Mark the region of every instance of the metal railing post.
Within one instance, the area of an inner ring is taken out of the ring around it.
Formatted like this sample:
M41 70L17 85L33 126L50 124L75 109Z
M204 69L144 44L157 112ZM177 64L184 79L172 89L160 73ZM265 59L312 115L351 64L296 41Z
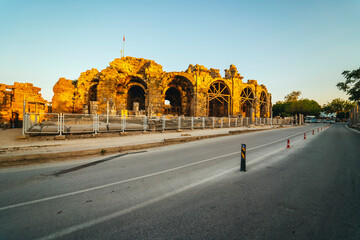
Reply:
M191 130L193 130L194 126L194 117L191 117Z
M31 119L30 118L30 114L27 115L27 119L26 128L27 126L26 131L27 131L28 127L29 129L31 125L30 121Z
M165 115L164 117L163 115L162 129L162 131L165 131L166 125L165 121L166 121Z
M147 118L147 116L144 116L143 121L143 131L146 132L148 123Z
M93 131L96 135L96 118L97 118L95 114L92 116L92 118L93 124L92 122L93 130Z
M178 129L180 132L181 128L181 118L179 115L178 120Z
M27 127L27 113L24 113L23 118L23 135L25 135Z
M23 110L23 116L22 131L22 136L26 135L25 134L25 121L26 115Z
M122 132L125 132L126 124L126 119L123 114L121 118L122 122Z
M98 134L100 130L100 116L96 114L96 128Z
M238 122L238 118L235 118L235 127L237 127Z
M59 119L59 135L62 136L62 132L63 118L63 117L61 112L59 115L58 121Z
M109 124L109 101L107 101L107 119L106 124Z
M99 127L99 123L100 119L99 121L100 116L96 114L95 115L94 117L95 121L95 132L94 130L95 134L99 133L100 125Z
M204 130L205 128L205 117L202 117L202 126Z
M215 117L213 117L212 120L212 128L215 128Z

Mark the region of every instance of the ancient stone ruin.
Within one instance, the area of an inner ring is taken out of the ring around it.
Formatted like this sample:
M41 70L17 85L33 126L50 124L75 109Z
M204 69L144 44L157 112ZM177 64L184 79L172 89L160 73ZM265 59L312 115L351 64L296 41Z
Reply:
M37 113L44 113L48 112L48 105L47 101L43 99L40 93L41 88L35 87L30 83L21 83L15 82L14 85L10 85L0 84L0 125L4 125L12 127L21 127L21 122L23 118L24 99L26 103L26 112Z
M122 57L111 62L108 67L100 71L93 69L83 72L77 80L68 80L64 78L60 78L53 88L54 94L52 101L52 112L67 113L90 113L118 115L146 115L150 116L159 115L190 116L216 116L270 117L271 101L271 95L264 85L259 85L256 80L249 80L243 83L243 78L233 64L225 72L225 78L221 77L218 69L208 69L200 65L190 65L184 72L164 72L161 66L154 61L141 58L127 57Z

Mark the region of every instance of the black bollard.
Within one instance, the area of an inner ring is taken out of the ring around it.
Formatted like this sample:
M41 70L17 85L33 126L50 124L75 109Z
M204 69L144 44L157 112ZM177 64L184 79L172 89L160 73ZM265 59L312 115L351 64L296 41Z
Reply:
M241 156L240 171L246 172L246 144L241 144Z

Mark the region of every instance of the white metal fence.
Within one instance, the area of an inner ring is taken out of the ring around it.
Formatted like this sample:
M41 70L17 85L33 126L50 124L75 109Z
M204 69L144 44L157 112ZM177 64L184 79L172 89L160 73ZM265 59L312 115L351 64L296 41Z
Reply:
M60 134L61 130L61 114L55 113L27 113L24 115L23 124L23 129L25 134L37 133L48 134Z
M46 113L42 114L34 113L26 113L24 117L24 122L23 126L25 134L56 134L60 135L65 134L98 133L136 131L162 131L171 130L194 129L224 128L239 127L247 127L251 125L259 126L272 125L289 125L294 124L294 118L256 118L252 123L250 118L246 118L240 117L236 118L232 117L188 117L162 116L158 117L136 116L107 115L87 114L53 113Z

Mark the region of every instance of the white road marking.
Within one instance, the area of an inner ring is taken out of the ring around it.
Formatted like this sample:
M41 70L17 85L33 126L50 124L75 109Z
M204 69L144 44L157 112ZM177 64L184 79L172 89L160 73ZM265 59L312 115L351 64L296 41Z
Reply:
M177 170L191 166L192 166L206 162L225 157L239 153L241 152L235 152L227 154L207 159L192 163L173 168L158 172L141 176L124 180L119 181L95 187L77 191L50 197L21 203L7 206L3 207L0 208L0 211L32 204L46 201L60 198L70 196L100 189L112 186L129 182L139 180L145 178L151 177Z
M0 211L2 211L14 208L33 204L47 201L65 197L72 196L78 194L84 193L105 188L116 185L125 183L142 179L155 176L177 170L207 162L215 160L221 158L241 153L241 151L238 151L231 153L211 158L192 163L173 168L158 172L137 177L106 184L91 188L81 190L49 197L35 200L16 204L0 207ZM300 132L278 140L265 144L251 148L247 149L247 151L250 151L276 143L280 142L295 136L296 136L301 134L305 132Z
M234 171L238 170L238 167L236 167L222 172L194 183L188 185L176 190L170 192L161 196L157 197L136 205L105 216L82 223L62 230L44 237L38 238L38 240L43 240L52 239L64 236L86 228L102 223L121 216L131 212L142 208L167 198L188 190L195 187L210 181Z

